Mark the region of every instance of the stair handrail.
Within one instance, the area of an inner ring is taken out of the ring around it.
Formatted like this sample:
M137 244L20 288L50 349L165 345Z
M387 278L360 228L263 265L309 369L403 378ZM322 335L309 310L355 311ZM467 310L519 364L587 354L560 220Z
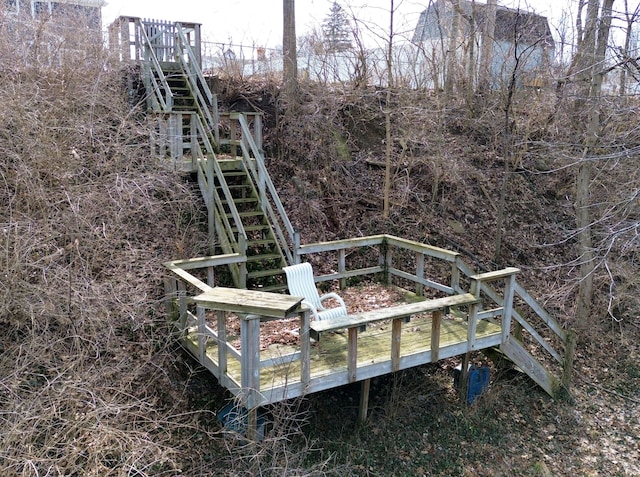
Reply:
M556 360L563 368L562 376L557 378L563 388L568 392L575 348L575 336L573 332L564 329L558 320L545 310L537 301L521 284L514 280L513 291L519 297L528 305L530 310L544 323L551 332L557 336L564 346L564 351L557 350L540 334L512 304L505 304L502 296L486 282L480 282L478 291L482 291L489 298L504 310L508 310L510 316L503 317L503 322L510 323L513 319L528 332L530 336ZM461 260L457 260L457 269L465 276L470 279L475 275L474 270ZM504 330L510 339L517 338L511 334L511 330Z
M153 45L146 32L144 27L143 22L140 18L135 18L135 29L140 36L144 49L144 53L146 57L143 63L149 79L153 85L153 90L155 94L152 98L154 105L154 110L159 110L167 112L172 110L173 106L173 94L167 80L160 63L153 49ZM163 87L166 97L159 93Z
M198 174L204 174L204 178L208 181L207 183L211 185L210 189L214 194L218 202L217 206L222 207L221 199L213 186L213 178L217 177L223 192L224 197L228 204L233 221L237 228L238 237L241 237L245 244L244 250L240 250L240 244L232 251L246 255L246 249L247 235L245 230L239 213L236 207L230 190L224 178L223 172L216 158L215 153L204 125L200 117L196 114L195 123L199 134L205 147L206 153L205 155L199 146L197 149L199 157L197 162L199 165L198 170ZM211 168L209 175L203 168L204 163Z
M217 110L217 103L204 77L197 58L190 45L181 23L175 24L177 38L175 55L183 70L188 81L192 92L194 95L199 114L204 118L209 129L213 132L216 145L219 144L219 134L218 130L219 118Z
M295 231L290 221L266 167L263 153L256 143L243 113L232 113L229 118L238 120L242 132L240 144L242 152L243 162L257 187L261 198L260 203L265 213L269 218L289 262L294 264L294 254L289 244L295 244ZM278 219L282 221L290 240L288 241ZM278 214L272 209L271 200L276 207ZM253 153L253 162L250 158Z

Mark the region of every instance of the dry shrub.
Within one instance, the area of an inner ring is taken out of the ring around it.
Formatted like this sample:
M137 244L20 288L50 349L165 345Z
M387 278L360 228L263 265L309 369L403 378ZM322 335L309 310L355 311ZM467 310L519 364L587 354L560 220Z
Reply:
M0 19L3 87L0 91L0 268L0 475L173 475L181 464L178 449L190 442L180 440L181 429L198 429L197 418L178 407L185 404L165 370L171 355L165 352L168 334L159 312L163 260L200 253L197 232L190 243L176 234L197 215L198 197L148 156L148 130L126 103L118 70L111 66L98 32L90 29L61 30L45 19L34 22L5 16ZM23 34L34 40L28 44L19 40Z

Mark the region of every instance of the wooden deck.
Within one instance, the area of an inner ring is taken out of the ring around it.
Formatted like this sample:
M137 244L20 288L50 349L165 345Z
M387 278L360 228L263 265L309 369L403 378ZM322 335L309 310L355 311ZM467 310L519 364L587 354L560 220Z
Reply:
M164 263L173 276L166 280L168 314L175 325L182 345L204 366L249 410L249 429L255 428L257 407L356 382L362 382L361 419L366 417L368 385L371 378L456 356L461 356L464 371L473 351L497 347L553 397L568 389L576 340L515 281L519 269L511 268L476 274L462 262L456 253L390 236L382 235L301 246L296 254L337 252L337 271L316 278L316 282L333 281L343 286L347 278L379 274L383 283L392 285L395 277L415 284L411 302L356 314L325 322L311 322L309 310L300 303L303 298L268 292L215 286L215 268L247 261L240 253L190 259ZM273 320L299 320L292 326L299 331L296 339L285 341L294 345L271 344L265 348L265 338ZM370 251L380 246L378 253L371 253L372 265L359 268L348 267L348 249ZM415 254L415 270L399 269L392 258L403 253ZM426 259L444 264L442 276L426 276ZM190 274L194 268L206 272L208 284Z
M301 353L300 346L274 344L260 353L260 361L269 364L260 366L260 400L258 405L263 405L302 395L329 389L346 384L394 372L392 353L392 322L384 322L373 326L359 334L359 341L356 374L355 379L350 378L348 363L348 332L331 332L323 335L320 341L312 342L310 349L310 380L305 387L301 380L301 360L289 360ZM440 345L436 359L432 349L432 316L424 314L402 324L398 370L405 369L463 354L468 350L468 329L466 321L449 316L442 320L440 328ZM483 320L476 329L476 349L482 349L500 345L501 339L501 326ZM203 363L217 378L220 374L219 351L217 342L209 341ZM242 379L240 349L237 355L227 360L227 373L240 391ZM183 345L196 356L198 348L198 329L193 325L183 340Z

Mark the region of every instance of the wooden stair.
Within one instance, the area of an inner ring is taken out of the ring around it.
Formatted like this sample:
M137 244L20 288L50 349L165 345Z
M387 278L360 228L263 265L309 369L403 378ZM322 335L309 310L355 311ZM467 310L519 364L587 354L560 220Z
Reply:
M263 211L258 194L254 185L246 171L239 170L228 170L223 172L224 179L232 195L235 206L242 220L242 224L248 239L247 244L247 288L265 291L280 291L286 289L286 282L282 268L288 264L274 234L272 225ZM226 200L222 200L228 218L232 215ZM220 195L222 195L221 187L217 179L216 186ZM239 229L232 227L232 232L236 235Z
M130 21L134 23L138 37L143 40L134 57L144 59L142 76L146 91L148 111L156 114L156 133L152 139L152 145L159 155L170 158L175 169L195 173L207 210L211 253L236 254L246 261L229 264L230 279L224 278L224 282L233 282L235 287L273 291L286 290L286 281L282 269L292 257L287 248L285 257L282 247L288 247L279 225L281 221L286 224L291 236L293 230L264 167L264 159L261 147L261 120L254 119L254 131L250 130L245 116L238 113L229 113L229 117L235 116L227 139L220 140L221 119L217 109L217 102L202 72L199 25L132 18L121 24L115 37L127 40ZM219 156L221 148L229 147L228 157ZM121 50L130 52L130 47L123 44Z

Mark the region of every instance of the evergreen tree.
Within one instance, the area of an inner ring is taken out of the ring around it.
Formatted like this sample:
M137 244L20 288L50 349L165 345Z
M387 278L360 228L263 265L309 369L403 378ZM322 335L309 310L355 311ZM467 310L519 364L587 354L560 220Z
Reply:
M324 38L327 50L331 52L341 52L351 48L351 37L352 33L349 19L346 13L340 5L334 1L328 14L323 23L322 28Z

